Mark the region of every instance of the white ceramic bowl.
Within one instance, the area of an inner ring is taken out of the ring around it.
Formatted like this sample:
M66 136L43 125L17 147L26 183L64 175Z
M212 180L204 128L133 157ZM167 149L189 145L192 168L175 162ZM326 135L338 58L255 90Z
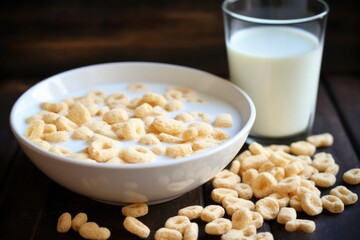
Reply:
M152 204L168 201L194 189L205 183L226 166L236 155L243 145L255 120L255 108L250 98L240 89L228 81L205 72L186 67L157 63L132 62L102 64L84 67L64 72L43 80L26 91L17 101L13 107L10 118L11 127L14 134L23 150L36 166L51 179L68 189L96 200L113 204L121 204L131 202L141 202L146 201ZM240 130L230 139L218 146L187 157L165 162L158 162L143 164L102 164L71 159L47 152L37 147L24 137L24 123L30 109L38 108L39 104L44 101L57 101L62 97L81 90L85 87L94 87L109 83L115 83L124 81L145 82L153 82L187 86L198 91L220 98L232 105L237 109L241 117Z

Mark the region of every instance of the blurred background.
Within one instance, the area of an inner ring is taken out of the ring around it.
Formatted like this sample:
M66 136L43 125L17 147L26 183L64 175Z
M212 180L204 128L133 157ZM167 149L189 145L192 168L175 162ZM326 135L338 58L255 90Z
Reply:
M143 61L164 62L188 66L201 69L227 78L227 64L225 48L221 7L222 1L218 0L180 0L176 1L164 0L149 1L143 0L134 1L128 0L1 0L0 7L0 80L16 80L25 78L31 81L38 81L49 76L65 70L91 64L119 61ZM329 18L325 44L322 74L337 73L355 75L359 75L360 45L359 0L327 0L331 8Z

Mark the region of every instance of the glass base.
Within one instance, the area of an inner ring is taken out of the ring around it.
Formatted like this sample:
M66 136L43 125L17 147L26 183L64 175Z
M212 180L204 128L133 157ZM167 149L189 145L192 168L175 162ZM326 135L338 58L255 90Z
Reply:
M250 134L245 142L249 145L254 142L256 142L265 146L273 144L289 145L294 142L302 140L306 140L306 137L310 135L310 132L307 131L302 133L286 137L269 137L255 136Z

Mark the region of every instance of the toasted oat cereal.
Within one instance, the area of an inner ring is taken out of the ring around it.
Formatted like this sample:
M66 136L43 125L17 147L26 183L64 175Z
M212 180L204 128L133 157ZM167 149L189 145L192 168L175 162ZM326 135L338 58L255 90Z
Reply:
M148 205L145 203L135 203L127 205L123 207L122 208L122 213L124 216L128 216L135 217L135 218L143 216L147 214L148 212Z
M43 133L49 133L56 132L57 130L57 128L55 124L45 124L44 128Z
M207 205L202 211L200 215L201 220L206 222L210 222L218 218L220 218L224 216L225 212L224 208L218 205Z
M165 133L161 133L158 135L158 139L162 142L164 143L179 144L184 142L184 139L180 137L175 136Z
M231 115L229 114L222 113L222 114L217 115L213 124L215 127L224 128L229 128L233 126L233 120Z
M212 184L214 188L234 188L236 184L240 182L240 180L241 180L239 175L233 173L226 169L224 169L216 175L213 179Z
M251 185L253 181L259 174L257 170L252 168L250 169L249 169L242 173L242 179L243 183L247 184L251 186Z
M71 223L72 219L71 214L67 212L61 214L59 218L58 217L57 227L57 231L60 233L65 233L69 231L71 227Z
M166 151L166 147L161 145L157 145L153 147L152 146L151 150L154 154L159 155L164 155Z
M137 219L135 217L127 216L124 221L123 224L124 228L128 231L135 235L136 235L141 238L147 238L150 234L150 230L147 226Z
M225 188L214 188L211 193L211 197L214 202L221 203L224 198L229 196L238 197L238 195L237 191L231 189Z
M240 208L232 214L231 220L232 226L233 229L237 229L240 230L246 227L252 223L252 215L249 209L245 207L242 207Z
M203 207L199 205L193 205L191 206L185 207L181 209L178 211L178 215L182 216L186 216L187 217L191 220L194 219L199 218L201 213L203 209Z
M35 121L31 121L25 133L25 137L29 139L30 140L36 139L40 139L42 136L44 131L45 123L43 120L33 120Z
M182 139L187 142L190 142L195 140L198 136L198 131L197 129L193 127L190 127L186 129L182 132Z
M185 128L183 122L173 119L167 117L163 117L161 116L155 118L152 124L156 129L162 133L166 133L172 135L180 134Z
M297 214L295 209L290 207L282 207L279 212L278 216L277 217L277 222L281 224L287 224L285 223L291 220L295 220L297 218Z
M330 153L321 152L314 155L314 160L313 158L312 166L319 170L321 172L327 171L325 170L336 163L333 157Z
M142 83L133 83L129 85L128 90L132 92L146 92L148 90L148 86L146 84Z
M145 103L141 104L142 105L136 107L134 112L135 116L135 117L139 118L143 118L147 116L152 115L153 111L153 107L149 104L148 103Z
M336 196L341 199L342 202L346 205L348 205L356 203L358 199L358 195L355 193L354 193L344 186L340 185L330 190L330 194Z
M129 99L127 95L123 93L114 93L109 95L104 99L105 103L110 109L117 108L125 106L129 103Z
M315 231L316 227L315 222L311 220L299 219L295 219L287 222L286 221L285 228L288 232L301 231L307 233L311 233Z
M191 145L191 144L186 143L184 144L178 144L166 147L166 151L165 154L170 157L173 158L183 157L187 156L193 152Z
M274 238L271 232L262 232L251 236L251 240L274 240Z
M160 143L160 140L153 134L148 134L144 135L140 137L138 142L141 144L148 145L155 145Z
M46 141L43 140L38 138L34 138L36 139L32 139L31 142L37 146L45 150L49 150L51 146L51 144Z
M196 240L198 239L198 235L199 231L198 224L194 222L191 222L185 227L183 235L183 240Z
M227 196L229 197L224 198L222 202L222 206L224 206L228 215L231 215L238 210L244 207L245 207L252 211L255 209L255 205L252 201L244 199L231 196Z
M146 148L140 146L134 145L133 146L129 146L122 150L120 155L126 162L131 163L145 163L153 161L155 158L155 154L151 151Z
M185 107L183 102L179 100L175 99L173 100L169 100L165 106L164 107L165 110L171 112L179 111L180 110L184 108Z
M88 239L107 239L111 236L110 230L104 227L100 227L94 222L87 222L83 224L82 224L79 230L79 233L83 238Z
M194 121L194 117L191 114L187 113L179 113L181 114L177 114L175 117L176 120L184 122L190 122Z
M238 193L238 197L240 198L247 199L251 199L253 195L253 192L251 186L245 183L237 183L234 187L233 189Z
M43 134L43 139L46 141L55 143L64 142L68 141L69 137L68 132L66 131L55 131L57 132L47 133Z
M347 171L343 174L343 178L344 182L345 182L352 185L356 185L360 183L360 168L354 168Z
M232 227L232 224L230 220L225 218L218 218L210 222L208 222L205 226L205 232L210 235L220 235L224 234L229 231Z
M312 175L310 179L313 181L314 181L315 185L319 187L329 187L334 185L336 181L336 177L333 174L329 173L316 173Z
M109 138L103 137L93 137L92 140L89 145L88 150L89 156L93 159L99 162L105 162L114 157L117 155L119 150L117 145L115 141Z
M129 118L129 116L127 111L121 108L113 108L102 115L102 120L107 123L111 125L111 124L115 124L115 123L127 121Z
M91 139L94 134L95 133L88 128L89 127L83 126L74 130L74 131L71 137L75 140L87 140Z
M316 147L328 147L332 145L333 143L333 136L329 133L323 133L321 134L313 135L306 138L306 141L310 142L312 144Z
M76 103L78 104L74 104L70 109L67 115L67 116L71 121L75 123L79 126L87 122L91 122L92 120L91 114L87 108L82 104L80 103Z
M295 155L307 155L311 156L315 153L316 149L316 147L312 144L308 142L304 141L297 141L299 142L295 142L290 145L290 152Z
M49 152L62 156L67 156L68 158L72 152L68 149L62 146L58 145L54 145L49 148Z
M242 230L234 229L230 229L229 231L224 234L221 235L221 240L246 240L249 239L245 236L244 235Z
M62 111L68 110L68 105L66 103L62 102L56 103L44 102L40 104L40 108L44 110L56 113L58 113Z
M273 175L269 174L271 173L264 172L262 173L261 173L253 180L251 185L253 192L254 196L257 198L262 198L267 196L274 192L275 188L276 188L277 182Z
M146 92L141 99L142 102L150 104L152 106L163 106L165 105L167 101L164 96L161 95L156 93L150 92Z
M323 195L325 196L321 197L322 203L323 208L327 210L332 213L340 213L344 211L344 204L341 200L341 199L334 195Z
M276 199L270 197L266 197L257 201L255 205L255 211L261 214L265 220L271 220L276 218L279 212L279 205L277 200L276 202Z
M317 215L321 213L323 209L322 204L321 198L316 194L315 193L310 191L305 191L300 197L300 203L302 208L308 215L313 216Z
M81 226L82 225L87 222L88 218L86 213L78 213L72 220L71 224L71 228L75 231L78 232Z
M163 227L159 229L155 232L154 239L157 240L182 240L183 238L182 234L177 230L173 229L170 229L168 228Z
M165 227L170 229L174 229L178 231L183 234L185 230L186 226L190 224L190 219L185 216L174 216L169 218L168 218L165 223Z

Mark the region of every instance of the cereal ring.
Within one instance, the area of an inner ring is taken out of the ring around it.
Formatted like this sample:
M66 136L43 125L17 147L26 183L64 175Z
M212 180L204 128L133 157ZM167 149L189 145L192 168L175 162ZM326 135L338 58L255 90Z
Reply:
M46 133L43 136L43 138L45 141L57 143L58 142L64 142L68 141L69 136L67 131L56 131L58 132Z
M171 100L169 100L167 104L164 107L164 109L170 112L178 111L184 108L185 107L183 102L179 100L175 99Z
M179 144L173 145L166 147L166 152L164 153L168 156L173 158L184 157L191 154L193 152L192 149L191 144L190 144L184 143L186 144Z
M306 233L311 233L315 231L316 227L315 222L311 220L299 219L295 219L287 222L286 221L285 228L288 232L301 231L305 232Z
M303 211L303 207L302 209L300 198L297 195L293 195L290 199L290 203L289 201L290 207L294 208L297 212L301 212Z
M35 121L31 121L25 133L25 137L29 139L30 140L39 139L42 137L44 130L45 126L45 122L42 120L33 120Z
M217 128L213 128L213 131L211 133L212 138L219 141L222 141L230 138L230 135L222 130L222 129Z
M87 140L91 139L94 134L95 133L88 128L89 127L83 126L74 130L74 131L71 137L75 140Z
M167 228L172 229L174 229L178 231L182 234L184 233L186 227L190 224L190 219L185 216L174 216L167 219L164 226Z
M164 155L166 151L166 148L165 147L161 145L156 145L158 146L155 146L152 148L151 149L152 152L157 155Z
M220 207L222 206L214 205L207 205L202 211L200 215L201 220L206 222L210 222L218 218L220 218L224 216L225 212L224 208Z
M103 137L97 137L99 138L94 138L91 142L88 147L88 152L90 157L95 160L99 162L105 162L112 158L116 156L119 150L117 145L116 142L109 138Z
M314 182L316 186L321 187L329 187L334 185L336 181L336 177L332 174L328 173L316 173L312 175L310 179Z
M40 108L43 110L49 111L52 112L57 113L68 110L68 105L66 103L62 102L56 103L44 102L40 104Z
M178 231L174 229L170 229L163 227L159 229L155 232L154 239L157 240L182 240L183 238L182 234Z
M94 222L87 222L83 224L82 224L79 230L79 235L86 239L107 239L109 238L111 234L109 230L108 229L104 227L100 227Z
M161 133L158 135L158 139L162 142L166 143L170 143L179 144L184 142L184 141L181 137L177 137L166 133Z
M132 203L134 204L127 205L123 207L122 208L122 213L124 216L139 217L146 215L148 212L148 205L145 203Z
M108 95L105 99L105 104L111 109L119 107L125 106L128 104L129 100L128 96L126 94L122 93L115 93Z
M283 156L281 155L279 151L275 151L277 152L273 152L269 155L269 159L274 165L279 167L283 167L287 166L290 162L290 160L289 160Z
M254 196L257 198L261 198L265 197L269 195L274 191L277 184L277 182L273 175L269 174L271 173L264 172L262 173L260 173L253 181L251 185L253 192Z
M354 193L344 186L340 185L330 190L330 194L336 196L341 199L342 202L346 205L348 205L356 203L358 199L358 195L355 193Z
M248 200L252 198L253 194L253 192L251 186L245 183L236 183L233 189L238 193L238 197L243 199L247 199Z
M198 239L198 235L199 231L198 224L194 222L192 222L185 227L183 236L183 240L196 240Z
M68 119L80 126L83 124L92 120L91 114L87 108L82 104L80 103L78 103L71 107L67 115Z
M140 83L131 83L133 84L129 85L128 90L132 92L143 92L147 91L148 88L146 84Z
M54 124L57 118L61 116L62 115L60 115L56 113L50 112L44 111L46 112L41 112L40 114L42 117L42 119L45 123L50 124Z
M284 179L285 175L285 171L284 168L280 167L273 167L267 171L269 172L269 173L274 176L274 177L278 182Z
M257 230L255 226L256 225L251 224L241 230L242 231L244 236L249 237L251 240L251 235L252 237L255 233L256 235Z
M285 172L285 177L288 177L295 176L301 173L304 169L304 164L300 161L295 161L291 163L284 168Z
M194 117L191 114L187 113L179 113L181 114L177 114L175 117L176 120L184 122L190 122L194 121Z
M163 106L166 104L166 100L165 97L159 94L151 92L146 92L148 93L145 93L141 99L141 100L143 103L147 103L154 107L155 106Z
M128 112L121 108L113 108L102 115L102 120L107 123L111 125L119 122L124 122L128 120L129 118Z
M182 133L182 137L184 141L188 142L192 141L197 138L198 134L198 130L196 128L192 127L185 129Z
M251 236L251 240L274 240L274 238L272 234L273 233L267 232L262 232Z
M334 195L323 195L325 196L321 197L322 203L323 208L324 208L330 212L333 213L340 213L344 211L344 204L341 200L341 199Z
M45 133L49 133L56 132L57 130L57 128L55 124L45 124L43 132Z
M231 172L235 174L239 174L240 172L240 165L241 165L239 161L232 161L231 163L230 170L229 168L230 172Z
M265 156L269 156L271 152L263 147L264 146L256 142L254 142L250 144L248 148L250 152L254 155L264 154Z
M276 144L272 144L272 145L267 146L264 148L271 151L269 152L273 152L280 151L287 153L290 153L290 147L287 145Z
M224 234L229 231L232 227L232 224L230 220L225 218L218 218L210 222L208 222L205 226L205 233L209 234L210 235L220 235Z
M269 197L265 197L257 201L255 205L255 211L261 214L265 220L271 220L276 218L279 212L279 205L277 201L273 198Z
M62 156L70 156L71 152L70 150L62 146L58 145L53 145L55 146L51 146L48 150L50 151L49 152Z
M35 138L37 139L32 139L31 142L37 146L45 150L49 150L51 146L51 144L46 141L42 140L43 139Z
M313 216L317 215L321 213L323 209L322 206L322 202L320 197L314 193L310 191L305 191L300 197L300 201L302 209L308 214L308 215Z
M138 142L141 144L148 145L155 145L160 143L160 140L153 134L148 134L144 135L140 137Z
M208 114L204 112L200 111L193 111L189 113L196 119L200 120L204 122L210 122L211 118L212 117Z
M177 90L173 89L169 89L169 91L168 89L164 95L166 99L170 100L174 100L174 99L178 100L182 100L183 98L183 93Z
M319 170L321 172L326 171L326 169L336 163L333 157L330 153L321 152L314 155L314 160L313 158L312 166Z
M295 209L290 207L282 207L279 212L278 216L277 217L277 222L281 224L285 224L287 222L291 220L295 220L297 218L297 214Z
M249 209L249 210L253 210L255 209L255 205L252 201L235 197L229 196L225 198L224 198L222 202L222 206L225 207L227 215L231 215L235 212L243 207L245 207Z
M278 183L276 187L276 191L280 193L288 193L296 191L297 189L300 185L300 180L298 176L293 176L295 177L289 177L282 180Z
M59 218L58 217L57 227L57 231L60 233L65 233L69 231L71 227L71 214L67 212L61 214Z
M233 213L231 218L232 228L240 230L246 227L252 223L252 215L249 209L244 207L242 207L237 210L237 211Z
M153 110L153 108L150 104L146 103L145 103L141 104L142 105L136 107L134 112L135 116L135 117L139 118L143 118L152 114Z
M279 205L279 208L286 207L289 203L290 199L287 193L282 193L276 192L271 194L267 197L271 197L275 199L275 201L276 199Z
M263 226L264 221L263 217L260 213L252 211L251 210L252 219L251 224L253 224L257 229Z
M135 235L136 235L141 238L147 238L150 234L150 230L147 226L137 219L135 217L127 216L124 221L123 224L124 228L128 231Z
M221 203L224 198L229 196L238 197L238 195L237 191L231 189L225 188L214 188L211 193L211 197L214 202Z
M332 145L333 143L333 136L329 133L323 133L321 134L320 134L309 136L306 139L306 141L310 142L312 144L316 147L328 147Z
M88 218L86 213L78 213L72 220L71 225L72 229L77 232L78 232L81 226L82 225L87 222Z
M336 164L336 163L332 165L327 168L326 167L325 173L330 173L336 176L339 171L340 168L338 164Z
M290 144L290 152L295 155L307 155L311 156L315 153L316 149L316 147L312 144L308 142L304 141L299 141Z
M360 183L360 168L354 168L347 171L343 174L343 178L344 182L345 182L352 185L356 185Z
M194 122L188 125L189 128L192 127L196 128L198 131L198 136L201 137L206 137L211 136L211 134L214 128L209 124L205 122Z
M152 124L156 129L162 133L166 133L172 135L176 135L181 133L185 128L183 122L173 119L166 117L160 116L155 118Z
M59 131L63 131L61 130L68 131L72 131L78 127L77 124L72 121L66 117L62 116L58 118L57 118L55 122L56 128Z
M192 144L192 148L195 152L196 151L207 149L218 145L218 144L214 139L207 138L203 139L195 140Z
M249 238L245 237L242 230L234 229L230 229L230 230L221 236L221 240L245 240Z
M121 156L126 162L131 163L147 163L153 161L155 158L156 157L154 153L147 149L143 147L134 145L135 146L129 146L121 151Z
M186 216L187 217L191 220L194 219L199 218L201 213L203 209L203 207L199 205L192 205L194 206L189 206L181 209L178 211L178 215L182 216Z
M263 154L259 154L257 155L253 155L243 158L243 160L241 162L241 171L243 172L249 169L253 168L257 170L261 167L261 165L267 162L268 162L268 158Z
M236 184L240 182L240 180L241 180L239 175L233 173L226 169L224 169L215 176L212 182L213 187L216 188L230 188L230 189L234 188Z
M224 128L231 128L233 125L233 120L231 115L229 114L224 113L217 115L213 124L215 127Z
M243 183L247 184L251 186L251 185L253 181L259 174L257 170L252 168L253 169L249 169L242 173L242 179Z

